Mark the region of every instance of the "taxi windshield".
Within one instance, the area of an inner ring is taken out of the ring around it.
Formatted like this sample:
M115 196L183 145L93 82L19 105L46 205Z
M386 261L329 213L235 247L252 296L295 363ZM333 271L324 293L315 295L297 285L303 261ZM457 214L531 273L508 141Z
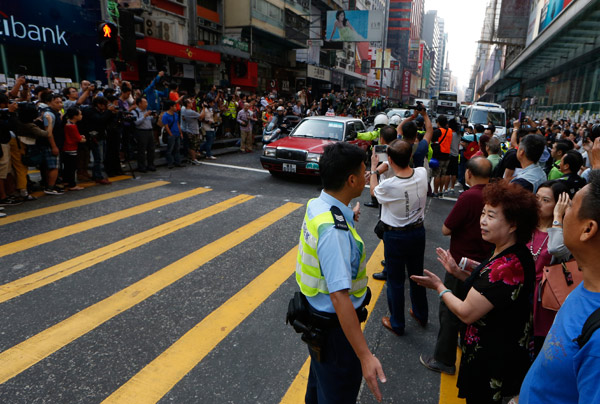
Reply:
M344 138L344 122L334 122L325 120L313 119L309 119L300 123L298 127L293 132L292 136L297 137L304 137L335 140L342 141Z

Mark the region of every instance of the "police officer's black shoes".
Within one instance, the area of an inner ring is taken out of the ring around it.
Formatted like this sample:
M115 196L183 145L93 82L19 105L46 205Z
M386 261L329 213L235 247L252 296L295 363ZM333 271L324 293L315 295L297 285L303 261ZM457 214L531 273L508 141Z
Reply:
M456 371L456 366L448 366L436 360L432 357L428 357L420 354L420 361L422 365L431 370L436 372L443 373L450 375L454 375Z
M387 275L386 271L380 271L382 272L375 273L372 275L373 279L380 280L384 281L387 280Z
M379 206L378 202L368 202L364 204L364 206L374 208L378 208Z

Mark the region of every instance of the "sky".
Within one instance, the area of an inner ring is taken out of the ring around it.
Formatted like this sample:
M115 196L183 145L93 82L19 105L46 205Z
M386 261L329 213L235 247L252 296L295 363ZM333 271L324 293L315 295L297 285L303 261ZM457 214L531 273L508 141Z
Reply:
M459 88L468 86L472 67L477 49L477 42L480 38L481 30L485 14L485 10L488 0L425 0L425 12L432 10L438 10L438 16L444 19L445 25L445 32L448 33L448 50L450 68L453 75L457 77L458 85Z

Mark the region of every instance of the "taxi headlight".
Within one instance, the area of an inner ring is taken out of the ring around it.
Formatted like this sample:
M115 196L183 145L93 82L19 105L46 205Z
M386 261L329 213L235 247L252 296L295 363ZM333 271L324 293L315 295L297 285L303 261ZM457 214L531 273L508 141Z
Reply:
M276 149L274 148L265 148L263 154L264 156L271 157L275 157L276 155Z
M314 162L319 163L321 156L321 154L315 153L308 153L307 156L306 161L310 162Z

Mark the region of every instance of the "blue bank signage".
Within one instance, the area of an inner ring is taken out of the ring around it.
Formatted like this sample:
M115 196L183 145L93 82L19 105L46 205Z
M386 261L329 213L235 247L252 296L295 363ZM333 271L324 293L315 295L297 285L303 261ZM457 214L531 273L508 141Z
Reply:
M79 0L29 0L27 1L13 1L0 3L0 43L10 45L67 51L88 51L94 49L96 34L96 27L100 17L99 1Z

